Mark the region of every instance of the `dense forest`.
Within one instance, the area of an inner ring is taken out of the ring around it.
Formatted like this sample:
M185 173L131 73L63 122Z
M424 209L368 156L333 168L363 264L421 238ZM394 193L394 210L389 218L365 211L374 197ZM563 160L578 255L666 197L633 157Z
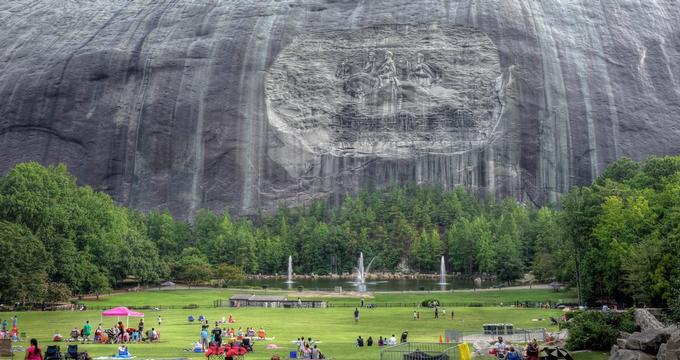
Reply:
M578 287L584 302L615 301L660 306L678 298L680 271L680 157L651 157L641 164L624 158L611 165L591 186L574 188L556 205L538 208L512 200L480 199L461 188L449 191L429 186L411 186L364 190L333 207L320 199L300 208L282 205L278 211L249 219L232 219L228 213L218 214L201 210L191 222L174 220L167 212L141 213L116 205L108 195L79 186L63 165L44 167L36 163L19 164L0 179L0 246L4 251L0 293L1 302L29 302L58 301L76 294L99 294L129 279L154 285L163 279L179 279L192 284L210 282L221 285L247 274L285 273L289 254L294 258L295 272L320 274L352 272L359 252L375 260L372 268L404 272L437 272L441 256L446 257L448 270L468 275L483 274L495 275L501 283L527 277L543 281L558 280Z

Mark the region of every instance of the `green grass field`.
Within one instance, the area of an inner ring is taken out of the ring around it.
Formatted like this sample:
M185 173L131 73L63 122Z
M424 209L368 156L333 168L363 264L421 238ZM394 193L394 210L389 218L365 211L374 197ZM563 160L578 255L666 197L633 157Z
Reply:
M160 327L161 342L156 344L132 344L129 351L138 358L203 358L202 354L183 351L199 338L200 326L186 321L189 315L196 317L202 314L212 321L232 313L236 320L234 327L265 327L268 336L276 339L256 343L255 352L248 355L247 359L268 359L276 352L284 358L294 347L291 341L301 336L311 337L320 341L319 347L329 358L347 360L379 359L380 348L355 348L354 341L359 334L366 339L371 335L377 343L378 336L398 335L408 329L411 341L436 342L445 329L453 329L465 331L481 331L483 323L513 323L516 328L531 328L544 327L554 331L548 320L531 321L535 319L561 315L559 310L531 309L517 309L509 307L454 307L456 317L436 320L428 309L420 309L421 319L416 321L412 319L413 307L381 307L380 303L409 302L430 298L436 298L445 303L461 302L477 299L474 293L400 294L377 294L375 298L366 300L379 305L374 309L362 309L359 323L355 325L351 307L335 307L324 309L209 308L214 299L226 299L233 293L245 291L199 290L179 290L175 291L153 291L119 294L103 297L100 301L92 300L85 301L90 306L178 305L195 304L207 306L199 309L145 310L147 329L155 325L157 316L161 315L164 321ZM55 312L18 312L20 331L38 339L42 347L51 343L52 334L57 331L66 336L74 326L80 329L87 319L95 326L100 320L100 311L89 310L82 312L59 311ZM475 294L488 300L495 299L508 303L520 298L558 301L550 296L570 295L540 290L504 290L499 292L479 293ZM79 346L94 357L115 354L117 345L87 344ZM603 360L607 355L591 353L579 353L576 360ZM281 346L282 350L270 351L264 349L269 342ZM334 302L358 303L358 299L330 299ZM116 318L104 318L104 325L111 328ZM137 319L130 319L130 326L136 325ZM6 318L12 313L5 313Z
M303 292L298 294L293 290L288 291L282 290L264 290L240 289L207 289L203 290L172 290L119 293L104 297L99 300L87 300L83 301L86 305L99 307L108 306L124 306L133 307L137 306L182 307L192 303L201 306L212 306L214 300L220 299L225 300L234 294L241 293L272 294L286 294L293 298L299 296L305 299L321 299L327 301L332 305L345 306L359 304L358 297L336 297L331 293L322 295L314 292ZM546 289L501 289L503 290L483 291L474 292L468 291L444 292L431 292L377 293L366 299L366 303L385 304L414 304L426 299L434 298L445 304L453 304L461 306L473 303L478 303L487 306L493 306L514 304L516 301L543 302L549 301L553 303L568 302L575 302L576 294L573 290L557 292Z

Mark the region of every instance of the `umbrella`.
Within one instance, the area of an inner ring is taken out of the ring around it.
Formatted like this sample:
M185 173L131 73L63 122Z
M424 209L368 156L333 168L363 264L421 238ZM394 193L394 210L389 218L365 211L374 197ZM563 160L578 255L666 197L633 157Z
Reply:
M545 359L550 360L564 359L569 360L574 360L571 354L565 349L561 347L557 346L549 346L542 349L545 354Z

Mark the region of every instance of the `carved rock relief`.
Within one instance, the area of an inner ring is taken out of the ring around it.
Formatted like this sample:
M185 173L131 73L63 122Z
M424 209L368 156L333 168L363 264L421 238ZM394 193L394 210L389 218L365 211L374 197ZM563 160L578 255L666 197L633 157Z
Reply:
M487 36L475 30L462 27L387 26L351 31L327 32L300 36L282 51L269 70L266 82L266 96L270 124L277 129L284 140L299 145L316 154L349 155L375 155L387 157L416 156L420 153L460 153L488 143L501 114L500 87L501 70L497 49Z

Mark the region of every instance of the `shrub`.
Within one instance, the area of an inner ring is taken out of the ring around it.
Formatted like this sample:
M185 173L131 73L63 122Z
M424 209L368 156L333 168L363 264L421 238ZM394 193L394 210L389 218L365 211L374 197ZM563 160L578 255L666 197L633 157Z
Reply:
M581 350L585 349L598 350L609 350L615 343L621 331L632 332L636 329L634 318L632 311L621 313L594 311L584 311L576 314L571 321L564 323L563 327L569 329L569 336L566 346L569 350Z
M436 299L426 299L421 302L421 306L426 307L432 307L439 306L440 304L440 302Z

